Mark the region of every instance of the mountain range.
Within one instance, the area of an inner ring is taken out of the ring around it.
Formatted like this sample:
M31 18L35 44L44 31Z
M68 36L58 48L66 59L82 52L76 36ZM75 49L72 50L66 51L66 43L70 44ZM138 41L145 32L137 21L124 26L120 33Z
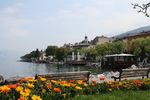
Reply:
M146 27L142 27L129 31L128 31L124 33L118 34L120 35L112 36L116 38L121 38L125 36L136 34L144 31L150 31L150 26L144 26Z
M18 60L20 55L14 51L10 50L0 50L0 62L3 61L17 61Z

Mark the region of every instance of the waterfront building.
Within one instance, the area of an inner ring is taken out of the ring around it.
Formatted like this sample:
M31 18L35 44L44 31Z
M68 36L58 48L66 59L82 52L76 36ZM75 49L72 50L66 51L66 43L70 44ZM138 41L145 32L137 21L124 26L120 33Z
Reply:
M111 43L116 39L114 38L109 38L105 36L101 35L103 36L96 36L93 40L89 41L87 36L85 36L84 40L78 43L72 44L68 43L70 44L64 44L64 46L62 46L69 50L72 49L80 49L93 47L93 46L107 43Z
M103 36L97 36L94 38L95 39L91 41L91 44L94 45L98 45L107 43L111 43L116 39L114 38L109 38L102 35Z
M145 31L135 34L130 35L128 34L129 35L121 38L117 38L114 42L121 41L125 42L123 43L129 44L129 42L135 39L139 38L143 38L150 37L150 31Z
M115 39L116 38L109 38L102 35L103 36L96 36L94 39L94 40L89 41L87 36L85 36L84 40L78 43L72 44L68 43L70 44L64 44L64 46L62 46L69 50L74 49L79 49L79 50L88 48L93 47L97 45L108 43L112 43ZM85 60L87 57L86 58L87 54L83 54L85 53L81 54L80 53L80 58L81 60ZM70 55L68 55L66 59L67 60L72 60L72 56ZM77 56L76 54L74 58L77 60Z
M88 48L92 45L91 44L88 40L88 38L89 37L85 36L84 40L79 43L75 43L73 46L73 49L79 49Z
M150 37L150 31L145 31L135 34L126 36L120 39L117 39L122 41L129 46L126 47L129 47L125 50L130 51L131 50L130 46L130 42L135 39L139 38L143 38Z
M144 31L136 34L130 35L129 35L125 37L127 45L130 41L131 41L138 38L143 38L150 37L150 31Z
M69 44L71 43L67 44L65 43L63 47L67 49L68 50L74 49L73 48L74 44Z

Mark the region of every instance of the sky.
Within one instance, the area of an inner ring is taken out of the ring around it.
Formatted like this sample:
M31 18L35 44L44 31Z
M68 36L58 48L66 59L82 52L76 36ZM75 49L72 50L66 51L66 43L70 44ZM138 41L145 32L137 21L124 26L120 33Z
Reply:
M120 34L137 28L150 25L150 19L142 14L137 12L137 10L132 7L131 3L137 3L141 4L149 2L149 0L92 0L1 0L0 7L0 59L17 56L19 60L19 57L31 52L32 51L37 49L41 50L45 50L49 45L63 46L65 43L69 43L73 44L77 42L81 42L86 35L88 37L89 41L94 39L97 36L103 35L108 37Z

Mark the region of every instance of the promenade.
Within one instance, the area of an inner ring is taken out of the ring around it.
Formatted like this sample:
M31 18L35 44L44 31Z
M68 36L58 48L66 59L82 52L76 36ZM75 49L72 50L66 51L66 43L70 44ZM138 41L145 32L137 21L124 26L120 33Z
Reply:
M89 81L91 82L91 80L96 81L98 83L105 82L103 81L108 82L114 81L114 78L111 78L112 75L110 74L105 75L101 74L96 74L98 75L90 75ZM123 78L120 80L127 79L129 80L134 79L142 79L142 75L141 77L133 77ZM100 78L105 78L105 80L104 81L99 79ZM117 81L119 81L118 79ZM150 75L149 76L150 78ZM145 76L145 78L146 78L146 77Z

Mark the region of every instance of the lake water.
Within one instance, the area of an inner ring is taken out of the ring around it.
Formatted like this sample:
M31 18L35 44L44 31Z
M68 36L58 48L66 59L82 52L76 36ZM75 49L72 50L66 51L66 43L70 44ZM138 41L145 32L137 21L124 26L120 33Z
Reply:
M5 62L7 61L0 61L0 75L1 73L4 77L6 79L10 78L10 77L18 75L28 77L35 77L36 74L43 73L51 73L66 72L82 71L91 71L93 73L98 73L98 74L103 72L99 66L73 66L59 65L49 64L43 63L41 64L37 63L25 62L9 61Z

